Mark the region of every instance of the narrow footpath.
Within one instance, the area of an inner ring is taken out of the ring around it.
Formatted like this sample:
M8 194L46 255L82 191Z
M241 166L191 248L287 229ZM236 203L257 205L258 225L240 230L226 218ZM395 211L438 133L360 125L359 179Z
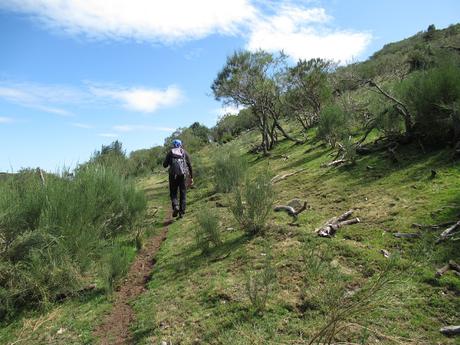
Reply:
M123 345L132 343L132 335L130 330L130 326L135 319L135 315L130 303L146 290L146 285L151 278L151 273L155 263L155 256L160 248L162 243L166 238L168 227L171 222L171 216L169 213L165 219L161 233L148 239L141 251L136 257L130 268L128 273L119 289L115 292L113 308L111 312L100 325L95 328L94 335L98 340L101 345Z

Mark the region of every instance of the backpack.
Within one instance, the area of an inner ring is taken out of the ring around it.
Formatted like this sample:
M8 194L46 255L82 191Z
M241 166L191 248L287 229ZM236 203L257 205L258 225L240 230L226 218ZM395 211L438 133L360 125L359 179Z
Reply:
M170 173L175 176L181 176L188 175L188 167L186 163L185 157L185 153L182 148L173 148L171 151L171 160Z

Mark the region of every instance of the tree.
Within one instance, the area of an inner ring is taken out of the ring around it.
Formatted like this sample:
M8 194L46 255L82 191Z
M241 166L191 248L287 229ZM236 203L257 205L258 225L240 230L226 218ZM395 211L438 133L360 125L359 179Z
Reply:
M295 67L287 69L284 80L286 90L286 94L283 102L289 111L301 125L304 129L308 129L317 124L323 104L329 100L332 96L332 91L327 77L334 67L334 65L331 61L319 59L299 60Z
M262 147L265 154L273 147L277 140L277 130L281 131L282 135L291 140L297 141L289 136L279 123L282 113L282 109L279 103L281 91L277 78L281 72L286 57L283 53L276 57L269 53L262 51L252 52L243 51L236 52L228 58L226 64L218 74L211 87L216 100L222 101L227 104L242 105L251 110L257 119L258 125L262 138Z

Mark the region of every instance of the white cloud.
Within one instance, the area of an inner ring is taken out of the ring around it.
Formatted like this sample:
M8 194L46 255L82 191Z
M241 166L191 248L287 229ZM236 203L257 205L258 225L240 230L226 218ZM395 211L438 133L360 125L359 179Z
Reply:
M72 116L71 112L60 107L61 106L67 104L80 102L84 97L83 93L73 88L56 85L42 85L31 83L2 82L0 85L0 98L19 105L62 116Z
M293 6L282 6L277 14L260 18L252 23L247 44L248 49L254 51L260 49L272 52L277 52L282 50L288 55L295 59L307 59L320 57L330 59L344 63L360 55L370 42L372 37L369 33L330 29L325 25L333 20L323 8L305 8Z
M172 106L178 104L183 99L181 90L175 86L169 86L167 89L163 90L144 88L119 88L105 87L91 86L90 89L93 94L98 97L104 97L113 99L121 103L126 109L142 112L150 113L155 112L158 108Z
M120 103L124 108L134 111L148 113L153 113L158 109L164 107L173 106L179 103L183 100L183 93L178 87L173 85L163 90L151 88L143 87L106 86L105 84L91 84L87 83L83 86L79 87L73 87L62 85L48 85L26 82L13 82L5 81L0 83L0 99L26 107L33 108L45 112L55 114L61 116L73 116L72 111L65 109L70 107L74 108L84 106L112 106Z
M247 40L246 47L251 50L263 49L272 52L283 50L295 59L320 57L346 62L361 55L373 36L369 33L334 27L334 18L327 13L325 8L311 6L311 1L278 0L274 1L246 0L196 0L192 1L178 0L159 1L151 0L59 0L1 0L0 7L2 8L26 14L53 30L62 33L94 39L123 40L169 44L175 42L200 39L213 34L240 36ZM192 51L185 55L186 60L196 58L200 51Z
M55 30L75 35L84 35L88 37L100 39L133 39L137 41L172 42L201 38L214 33L231 35L237 33L241 25L253 16L256 10L248 0L196 0L192 1L176 0L161 1L149 0L93 0L89 1L81 0L2 0L0 7L28 14Z
M12 118L8 117L0 117L0 124L5 124L14 122L14 120Z
M175 129L174 128L162 127L147 125L118 125L113 127L114 131L125 132L129 132L150 131L171 132L175 131Z
M110 138L114 138L118 137L118 135L114 133L99 133L98 135L101 137Z

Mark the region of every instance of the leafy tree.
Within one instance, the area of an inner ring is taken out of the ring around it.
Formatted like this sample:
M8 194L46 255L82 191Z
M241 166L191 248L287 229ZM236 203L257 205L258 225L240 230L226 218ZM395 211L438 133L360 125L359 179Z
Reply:
M301 60L293 67L287 69L284 79L286 90L286 94L284 98L284 103L290 112L301 125L304 129L308 129L317 124L321 110L324 103L331 99L332 95L330 84L327 77L334 67L333 62L317 58L319 59Z
M262 141L261 145L265 154L273 147L277 140L277 129L288 139L296 140L289 136L279 123L282 114L279 102L281 90L277 79L285 62L286 57L283 53L276 57L269 53L262 51L253 52L243 51L236 52L228 58L226 64L218 74L211 87L216 99L228 104L241 105L251 109L253 113L257 118L258 126L262 136Z

